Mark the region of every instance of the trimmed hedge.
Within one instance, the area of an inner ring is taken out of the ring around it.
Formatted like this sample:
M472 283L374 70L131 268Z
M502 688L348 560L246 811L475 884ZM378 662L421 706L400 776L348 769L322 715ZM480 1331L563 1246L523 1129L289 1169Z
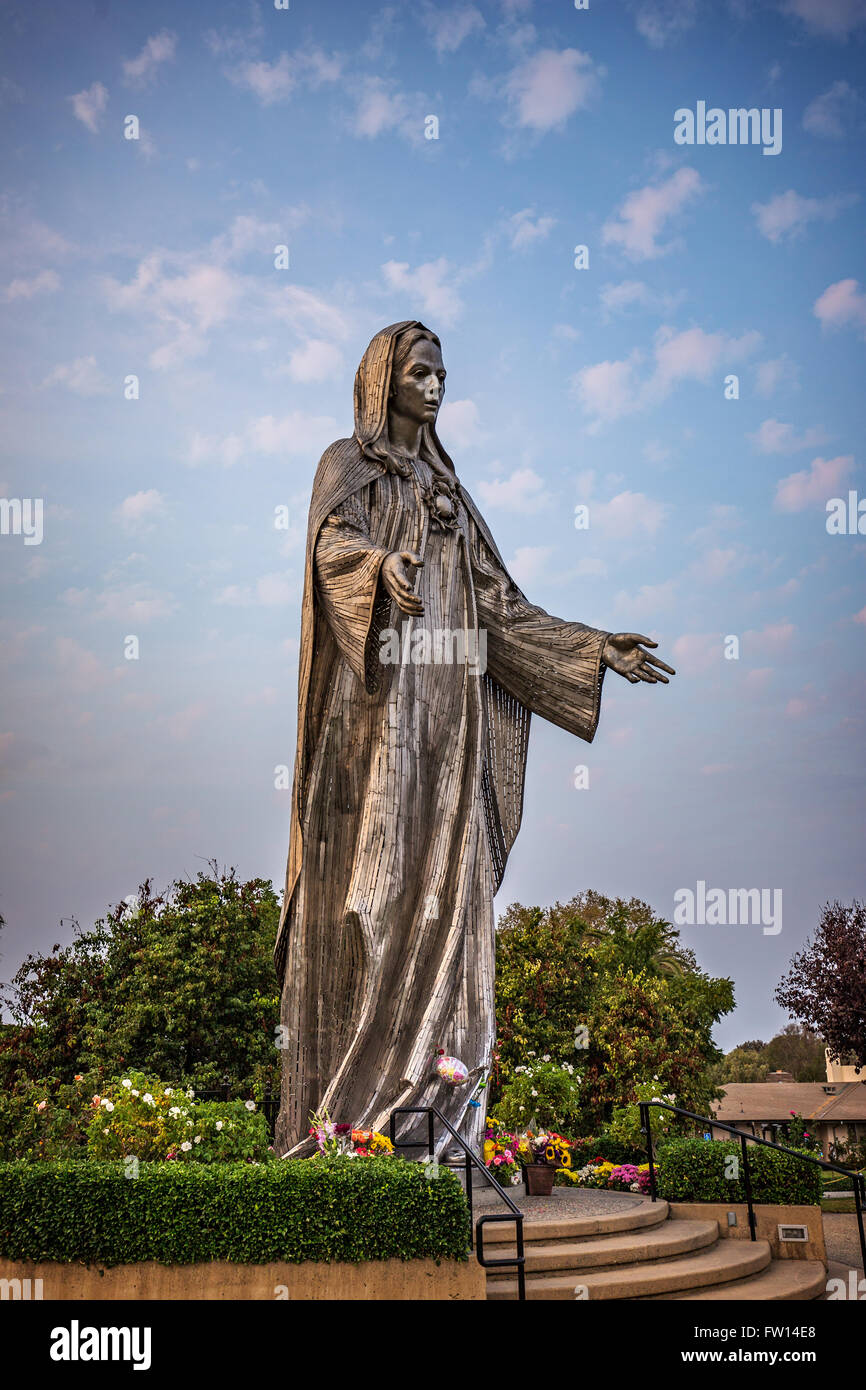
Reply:
M423 1165L399 1159L338 1159L286 1160L261 1165L140 1163L137 1178L126 1176L123 1163L87 1161L0 1164L0 1255L15 1260L97 1263L107 1266L145 1261L176 1265L219 1260L247 1263L326 1261L357 1263L370 1260L429 1258L467 1259L470 1231L467 1202L457 1177L447 1170L428 1180Z
M669 1201L688 1202L746 1202L746 1195L742 1172L741 1145L735 1140L682 1139L666 1141L658 1154L657 1191L659 1196ZM816 1165L759 1145L749 1144L748 1151L753 1200L759 1204L818 1205L823 1191L823 1170ZM732 1156L738 1158L737 1176L726 1177L726 1161Z

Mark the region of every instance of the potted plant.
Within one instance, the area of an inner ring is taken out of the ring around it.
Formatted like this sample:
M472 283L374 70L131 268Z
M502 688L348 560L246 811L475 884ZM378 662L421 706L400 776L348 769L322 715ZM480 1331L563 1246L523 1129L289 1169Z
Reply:
M571 1167L570 1143L560 1135L547 1131L536 1134L527 1134L521 1144L520 1149L527 1195L551 1196L557 1169Z

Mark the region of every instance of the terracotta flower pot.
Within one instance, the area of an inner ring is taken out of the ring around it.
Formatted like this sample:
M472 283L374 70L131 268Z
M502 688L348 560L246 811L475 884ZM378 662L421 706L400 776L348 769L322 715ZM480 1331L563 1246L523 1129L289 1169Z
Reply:
M527 1195L551 1196L553 1191L555 1172L553 1164L540 1163L524 1164L524 1172Z

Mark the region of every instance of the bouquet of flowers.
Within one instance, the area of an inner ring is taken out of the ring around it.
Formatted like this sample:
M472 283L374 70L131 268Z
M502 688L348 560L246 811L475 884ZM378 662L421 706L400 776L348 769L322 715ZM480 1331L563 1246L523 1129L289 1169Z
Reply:
M529 1132L524 1136L523 1152L525 1153L524 1162L552 1165L559 1169L570 1169L572 1165L571 1144L564 1136L552 1131L543 1131L537 1134Z
M357 1129L348 1124L336 1124L331 1121L327 1111L311 1114L310 1135L316 1139L318 1152L316 1156L381 1157L393 1155L394 1148L390 1140L378 1131Z
M506 1131L502 1125L492 1117L488 1117L483 1147L483 1158L485 1165L499 1184L503 1186L515 1185L521 1181L520 1164L520 1141L517 1135Z

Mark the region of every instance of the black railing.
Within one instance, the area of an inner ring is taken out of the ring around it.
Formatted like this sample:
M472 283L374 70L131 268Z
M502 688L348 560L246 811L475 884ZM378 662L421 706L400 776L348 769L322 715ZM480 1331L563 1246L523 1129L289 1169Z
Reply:
M852 1181L862 1260L866 1270L866 1238L863 1213L866 1202L866 1177L860 1173L829 1160L821 1159L798 1150L794 1150L756 1136L713 1118L699 1115L665 1101L639 1102L641 1132L646 1135L649 1169L651 1200L657 1201L657 1193L650 1118L650 1107L662 1108L700 1123L707 1128L724 1130L740 1139L742 1152L743 1181L746 1197L751 1241L756 1241L756 1221L747 1146L752 1143L767 1147L795 1158L844 1175Z
M426 1148L433 1164L435 1151L435 1120L439 1121L464 1152L466 1194L469 1207L470 1223L470 1249L474 1249L479 1263L484 1269L511 1266L517 1266L518 1300L525 1301L525 1264L523 1214L453 1126L437 1108L431 1107L405 1107L394 1110L390 1117L390 1140L396 1150L402 1148ZM484 1256L483 1232L485 1224L512 1221L516 1224L516 1256L493 1259ZM472 1183L473 1169L478 1171L503 1200L513 1215L493 1212L479 1215L473 1232L472 1222L474 1217ZM427 1115L428 1141L397 1141L396 1136L397 1117L409 1114ZM464 1166L443 1164L449 1167Z

